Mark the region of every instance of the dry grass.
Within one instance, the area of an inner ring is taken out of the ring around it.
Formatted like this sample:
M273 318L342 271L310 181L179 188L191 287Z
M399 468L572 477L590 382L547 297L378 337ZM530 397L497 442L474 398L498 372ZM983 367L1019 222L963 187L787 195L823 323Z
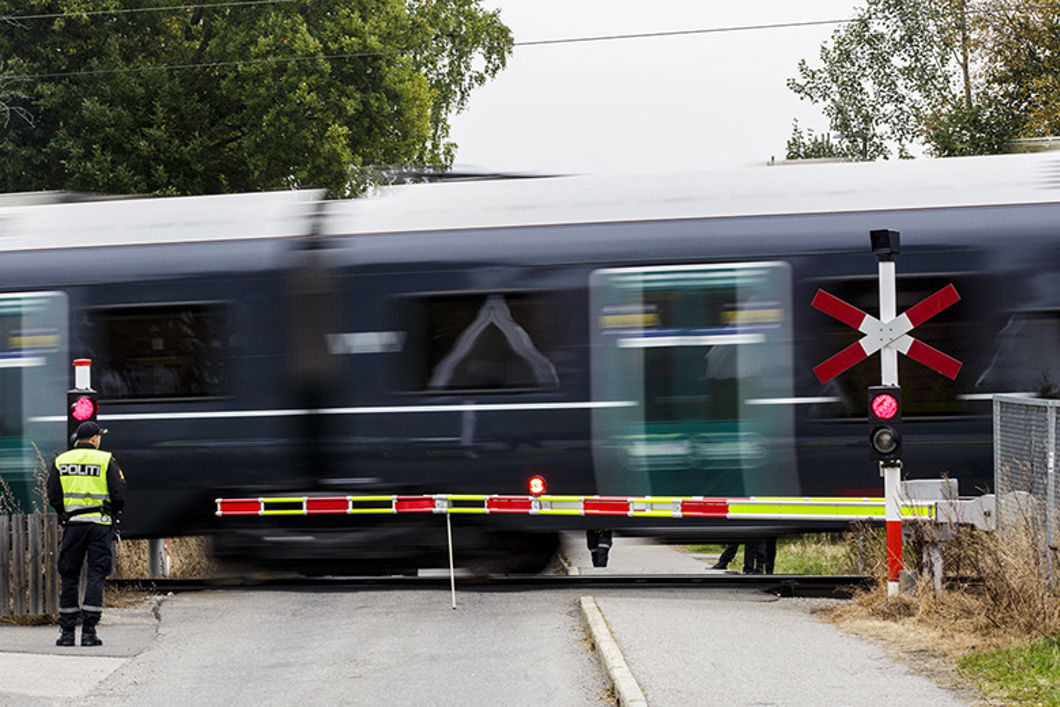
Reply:
M222 571L211 555L209 538L200 536L167 539L171 566L169 576L176 578L208 578L217 576ZM148 540L121 540L115 544L115 577L125 579L141 579L150 577Z
M837 608L832 619L838 622L888 622L921 637L922 648L941 650L950 655L961 655L968 651L1007 646L1017 642L1060 635L1060 565L1055 551L1043 549L1035 523L1027 521L989 533L963 527L955 539L944 544L944 566L947 572L947 585L939 594L933 591L930 581L920 581L916 594L888 597L885 579L883 538L870 542L869 569L879 580L871 590L858 593L853 604ZM916 569L922 545L934 528L924 526L905 547L905 566Z

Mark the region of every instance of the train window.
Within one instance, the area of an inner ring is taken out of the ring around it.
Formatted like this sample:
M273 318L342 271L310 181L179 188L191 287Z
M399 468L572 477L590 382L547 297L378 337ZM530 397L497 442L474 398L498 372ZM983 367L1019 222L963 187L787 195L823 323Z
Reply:
M975 382L976 388L982 391L1016 393L1028 393L1047 398L1060 398L1060 313L1051 311L1017 313L1009 317L1005 325L995 338L995 344L989 364Z
M0 479L7 484L22 512L31 512L35 505L35 473L40 453L48 454L66 448L65 427L47 422L65 396L70 376L70 359L68 355L67 298L62 292L0 293ZM7 581L0 568L0 582Z
M555 346L560 313L556 299L545 294L489 293L439 295L409 299L407 312L410 320L406 339L403 389L433 393L506 392L557 388L559 383L556 369L549 355Z
M591 279L592 351L593 430L597 480L603 494L633 489L635 493L737 495L760 493L766 489L794 492L798 487L788 441L793 433L790 406L768 404L792 396L792 365L790 269L784 262L604 269L594 272Z
M86 340L90 341L96 385L102 398L110 401L155 399L216 397L226 393L227 342L230 329L228 307L215 303L190 303L106 308L90 310L85 325L88 329Z
M983 285L975 275L899 275L897 283L897 312L901 312L952 283L963 300L920 325L910 334L917 339L962 361L964 365L957 380L951 380L933 370L902 355L898 356L899 380L903 390L903 413L907 416L943 416L974 413L978 408L968 403L975 393L973 371L982 370L983 356L981 341L990 340L986 321L972 319L970 313L977 311L976 299L982 295ZM830 401L812 405L811 416L823 419L864 418L866 414L866 391L868 386L879 384L880 370L879 357L876 353L866 361L854 366L822 386L817 396ZM808 359L799 365L811 368L858 340L862 335L850 327L822 313L814 312L808 319L809 330L803 340ZM817 284L822 289L874 316L878 315L878 281L876 276L823 281Z

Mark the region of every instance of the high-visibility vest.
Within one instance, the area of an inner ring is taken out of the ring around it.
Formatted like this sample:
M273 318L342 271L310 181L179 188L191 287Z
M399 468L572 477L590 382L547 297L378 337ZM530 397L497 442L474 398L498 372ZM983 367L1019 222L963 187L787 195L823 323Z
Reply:
M55 461L63 494L63 504L65 512L69 514L84 508L97 508L97 510L70 516L70 522L92 522L104 525L112 525L111 515L102 513L102 503L109 500L109 489L107 481L107 469L112 457L111 453L92 448L79 447L60 454Z

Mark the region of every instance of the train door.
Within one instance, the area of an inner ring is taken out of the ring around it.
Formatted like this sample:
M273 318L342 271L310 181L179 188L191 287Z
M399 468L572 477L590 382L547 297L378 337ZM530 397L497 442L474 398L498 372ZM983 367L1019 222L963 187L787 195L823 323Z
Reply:
M595 473L600 494L630 494L730 496L798 493L798 478L794 463L792 406L783 403L792 396L791 274L786 262L601 269L593 273L590 282L592 349L593 440Z
M36 497L37 482L35 472L40 466L40 459L50 459L52 455L66 448L63 426L53 423L57 412L62 420L69 371L67 327L67 304L65 294L57 292L0 294L0 474L7 488L0 490L0 512L4 506L17 505L24 511L43 510L44 500Z

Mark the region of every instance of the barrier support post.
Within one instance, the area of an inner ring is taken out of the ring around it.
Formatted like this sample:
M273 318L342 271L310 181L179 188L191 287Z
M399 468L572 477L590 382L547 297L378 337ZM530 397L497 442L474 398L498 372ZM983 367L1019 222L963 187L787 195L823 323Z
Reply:
M902 555L902 527L900 501L901 466L899 462L881 463L881 474L884 478L884 488L886 512L886 547L888 582L888 596L897 596L899 592L899 577L903 568ZM878 252L878 282L880 313L880 321L885 325L896 318L896 264L894 258L897 248L893 251ZM883 346L880 352L881 372L881 386L898 386L898 352L893 346Z
M456 610L455 585L455 575L453 553L453 547L451 527L451 515L447 509L446 516L448 549L451 591L451 601L452 609Z

